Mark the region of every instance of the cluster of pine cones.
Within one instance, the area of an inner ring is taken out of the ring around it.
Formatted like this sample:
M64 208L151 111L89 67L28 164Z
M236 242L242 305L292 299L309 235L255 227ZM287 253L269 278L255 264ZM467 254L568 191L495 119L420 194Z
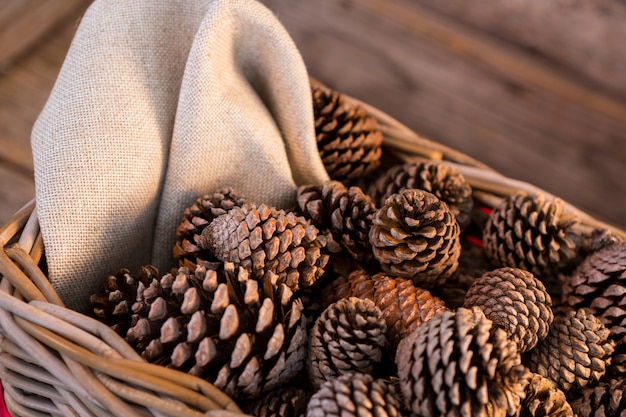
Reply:
M466 179L449 164L427 161L404 164L392 159L383 163L382 137L373 118L330 89L313 87L318 147L331 180L322 185L301 185L292 209L283 210L247 200L234 189L220 189L198 198L183 213L174 254L180 265L162 274L150 265L136 272L123 269L105 279L101 291L91 296L92 314L122 335L146 360L205 378L234 398L247 413L260 417L287 416L567 416L592 417L626 416L626 243L601 230L587 236L577 228L578 219L565 210L563 202L521 193L505 198L497 208L479 206Z

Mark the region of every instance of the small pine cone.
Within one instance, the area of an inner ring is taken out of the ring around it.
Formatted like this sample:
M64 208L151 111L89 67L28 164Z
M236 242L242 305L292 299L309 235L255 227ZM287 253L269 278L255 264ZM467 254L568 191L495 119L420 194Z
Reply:
M559 388L566 392L573 388L579 388L596 382L604 375L609 364L614 349L613 343L609 338L609 332L599 319L581 309L563 312L555 315L554 321L545 339L538 343L536 347L523 356L524 363L532 372L540 374L556 383Z
M520 269L506 267L487 272L473 283L466 295L463 307L468 308L475 306L480 307L488 318L497 326L505 330L511 339L515 341L518 345L521 354L534 348L539 341L545 338L554 319L552 308L552 301L543 284L529 272Z
M386 336L392 351L396 349L399 342L423 323L430 319L438 312L447 310L446 306L439 298L435 297L427 290L415 287L410 279L394 278L381 273L370 276L365 271L359 270L351 273L347 279L338 279L326 287L324 291L324 299L326 303L331 303L346 297L356 297L371 300L381 311L387 326Z
M616 348L611 365L614 372L626 373L626 243L615 243L606 245L586 258L566 281L564 288L564 301L573 308L583 308L600 319L609 330L612 338L616 343Z
M406 189L419 189L430 192L446 203L455 216L462 230L468 226L471 220L471 214L473 203L471 187L463 175L449 165L430 161L416 163L409 163L392 167L369 188L368 192L375 204L382 206L387 198Z
M522 403L519 417L574 417L571 406L567 401L565 394L550 380L538 374L529 373L529 384L526 389L526 395Z
M385 204L375 213L369 236L375 258L379 261L383 270L391 275L413 279L416 286L430 288L442 284L457 270L461 247L459 238L460 232L459 226L447 205L432 194L422 190L408 189L388 198Z
M381 311L372 301L351 297L336 302L328 306L314 324L309 337L309 346L307 368L312 385L317 389L325 381L332 379L349 372L371 373L375 363L380 361L386 342L385 334L387 325L381 316Z
M323 87L313 87L312 91L317 145L323 163L331 179L346 183L362 177L369 173L379 166L382 152L382 134L377 128L376 120L367 114L361 106L348 104L340 93Z
M241 207L244 203L244 198L239 195L238 192L230 188L217 190L211 194L206 194L196 199L192 205L184 210L183 219L177 228L176 233L177 241L173 250L174 257L179 260L179 266L187 267L194 271L197 265L208 267L218 259L213 258L209 251L201 249L198 245L198 240L204 228L218 216L227 212L234 207Z
M147 265L140 268L139 276L135 276L127 269L121 269L114 275L110 275L106 278L102 287L99 292L90 296L91 315L98 320L109 326L119 334L123 336L131 325L133 311L132 313L131 307L141 295L146 287L149 287L153 281L159 278L158 270L153 265Z
M133 323L126 335L126 341L139 352L147 361L187 372L207 380L235 399L256 398L262 393L279 387L294 378L304 367L306 356L306 321L302 313L302 304L285 284L280 284L276 275L264 277L261 282L249 278L249 272L243 268L235 269L233 264L224 264L220 268L208 270L199 266L194 273L183 267L174 272L165 275L145 289L131 309L134 313Z
M571 405L574 412L580 417L626 417L626 379L612 379L608 381L602 381L597 384L583 388L572 393L571 398Z
M360 417L364 416L379 417L400 417L402 413L402 407L399 401L394 385L382 379L376 379L370 375L359 373L349 373L325 382L317 392L312 396L308 406L307 417Z
M284 387L273 391L269 392L262 397L245 405L246 412L256 417L305 417L308 403L312 394L305 390L294 387Z
M199 247L210 251L215 258L225 262L232 262L251 271L254 278L260 278L270 273L278 275L280 283L285 282L293 291L312 285L323 273L330 256L323 251L326 243L325 239L318 234L318 229L303 217L298 217L294 213L269 207L263 204L259 206L245 204L241 207L236 207L213 220L203 231L198 241Z
M530 271L547 285L546 279L554 277L577 255L574 226L579 221L576 215L565 212L563 200L557 199L549 201L542 195L531 195L521 193L505 198L501 204L492 211L483 232L483 244L487 256L494 267L513 267Z
M494 326L478 307L470 309L460 308L454 312L448 311L440 313L422 325L400 342L396 357L401 390L405 400L405 406L418 416L476 416L480 417L513 415L518 411L528 381L526 368L521 365L516 344L508 339L505 331Z
M313 224L321 230L328 229L332 233L334 240L338 242L357 260L367 260L371 258L372 252L368 236L371 225L372 217L376 209L370 198L358 187L354 186L348 188L340 182L331 180L325 183L321 187L310 185L299 187L297 197L298 204L305 217L311 220Z

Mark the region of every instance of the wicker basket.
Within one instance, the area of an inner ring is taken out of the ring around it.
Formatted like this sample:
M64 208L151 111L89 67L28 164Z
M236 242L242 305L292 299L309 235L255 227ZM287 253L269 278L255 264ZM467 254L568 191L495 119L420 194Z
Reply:
M4 385L6 406L14 416L165 416L188 417L205 415L214 416L235 416L243 414L235 402L210 383L187 374L160 366L146 363L123 339L105 325L65 307L45 277L44 246L39 230L36 207L33 200L0 228L0 343L0 376ZM473 188L474 199L492 208L505 196L521 191L543 194L549 198L555 198L537 187L505 177L479 162L461 153L421 137L382 111L347 96L346 101L363 106L377 121L385 136L384 143L385 150L404 160L429 159L450 163L467 178ZM598 228L607 229L626 239L624 231L603 223L566 203L566 209L575 212L581 217L580 229L585 235Z

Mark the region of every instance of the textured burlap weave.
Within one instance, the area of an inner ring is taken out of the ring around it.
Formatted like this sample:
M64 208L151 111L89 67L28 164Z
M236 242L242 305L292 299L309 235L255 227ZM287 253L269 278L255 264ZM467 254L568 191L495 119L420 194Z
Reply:
M96 0L84 15L49 99L32 131L32 144L35 168L36 200L51 282L70 308L81 310L106 275L124 266L133 270L150 262L164 271L175 265L171 255L177 225L184 209L199 195L228 185L236 188L252 202L263 202L282 207L293 204L297 184L320 183L328 178L316 148L309 81L302 58L285 29L271 12L255 0L127 0Z

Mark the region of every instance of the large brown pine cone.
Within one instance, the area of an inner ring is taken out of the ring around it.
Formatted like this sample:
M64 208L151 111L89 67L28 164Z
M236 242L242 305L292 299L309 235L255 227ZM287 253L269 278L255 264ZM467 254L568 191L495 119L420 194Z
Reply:
M485 253L494 267L514 267L530 271L547 285L549 292L552 284L546 281L554 278L577 255L576 234L573 226L579 222L576 215L565 211L564 204L561 199L548 200L542 195L532 195L520 193L506 198L492 212L484 229L483 238Z
M329 304L343 298L354 297L371 300L381 311L387 326L387 331L386 335L392 351L396 349L398 343L420 325L434 316L438 312L447 310L446 305L439 298L435 297L427 290L415 287L411 280L403 278L396 278L380 273L371 276L361 269L353 272L346 278L338 279L324 289L324 301Z
M464 307L469 308L473 306L480 307L488 318L496 325L506 331L510 338L518 344L520 353L527 352L536 346L537 342L544 339L547 335L554 318L552 310L552 301L543 284L529 272L520 269L506 267L487 272L473 283L466 295Z
M367 114L363 108L357 105L348 104L340 93L327 88L314 86L312 90L317 146L324 165L331 179L346 183L362 177L369 173L379 166L382 152L382 134L377 128L376 120Z
M417 415L426 416L476 416L480 417L514 415L518 411L528 381L526 368L521 365L516 343L508 339L505 331L494 326L478 307L470 309L460 308L456 312L448 311L440 313L422 325L400 342L396 358L401 388L407 408Z
M603 381L598 383L573 392L571 396L571 407L578 417L626 417L626 379L612 379L608 381Z
M316 321L309 336L307 368L312 385L317 389L324 382L349 372L356 372L369 374L373 371L374 364L380 361L386 344L386 325L380 310L371 300L349 297L338 301L328 306Z
M200 248L210 251L215 258L225 262L231 262L250 270L254 278L261 278L270 273L278 275L280 282L285 282L293 291L312 285L323 273L330 256L323 251L327 241L318 234L318 229L303 217L297 216L292 212L271 208L263 204L259 206L245 204L240 207L235 207L228 212L216 218L203 230L198 242Z
M317 392L312 396L308 406L307 417L402 417L402 406L399 401L394 385L382 379L375 379L370 375L359 373L350 373L325 382Z
M418 163L409 163L392 167L367 190L375 204L382 206L387 198L406 189L420 189L430 192L446 203L455 216L462 230L468 226L471 220L471 211L473 206L472 191L471 187L463 175L449 165L432 161L427 161Z
M224 264L221 268L208 270L199 266L193 274L186 268L180 268L173 274L165 274L159 281L155 281L137 297L137 302L130 308L134 312L133 325L127 332L126 340L148 361L188 372L208 380L233 398L253 398L283 385L304 368L306 352L306 329L300 300L292 297L292 291L284 284L279 283L277 275L263 277L262 282L249 278L249 272L243 268L235 269L233 264Z
M622 373L626 372L626 243L616 243L607 245L587 257L566 281L564 288L564 301L573 308L583 308L599 318L605 326L609 329L612 339L616 342L616 346L611 365L613 371Z
M140 271L137 276L133 275L129 270L124 268L119 270L115 275L110 275L105 278L102 288L97 293L90 296L90 312L92 316L105 324L109 326L119 334L123 336L131 325L133 313L131 309L137 298L137 295L140 294L155 281L159 279L159 272L153 265L150 265L140 267Z
M294 387L284 387L268 392L260 398L244 405L244 408L246 412L256 417L305 417L308 403L312 394L306 390Z
M334 240L338 242L357 260L367 260L371 258L372 254L371 246L369 242L368 234L371 227L372 217L377 209L369 197L357 186L347 187L340 182L331 180L321 186L307 185L299 187L297 197L298 204L305 217L311 220L313 224L321 230L328 229L332 233Z
M227 188L218 190L210 194L206 194L196 199L192 205L184 210L183 218L176 231L177 241L173 250L174 257L179 260L179 266L184 266L194 270L197 265L207 267L211 267L208 263L217 261L209 251L201 249L198 245L198 240L205 227L218 216L225 213L234 207L238 207L242 206L244 202L244 198L231 188Z
M556 315L546 338L538 343L536 347L523 356L524 363L532 372L540 374L556 383L559 388L566 392L573 388L579 388L596 382L604 375L609 364L614 348L614 342L609 339L609 331L596 317L582 309L576 310L560 311Z
M374 216L369 238L375 258L379 261L383 270L391 275L411 278L418 287L430 288L442 284L457 270L461 247L459 238L460 232L459 226L454 216L445 203L432 194L422 190L408 189L390 196Z

